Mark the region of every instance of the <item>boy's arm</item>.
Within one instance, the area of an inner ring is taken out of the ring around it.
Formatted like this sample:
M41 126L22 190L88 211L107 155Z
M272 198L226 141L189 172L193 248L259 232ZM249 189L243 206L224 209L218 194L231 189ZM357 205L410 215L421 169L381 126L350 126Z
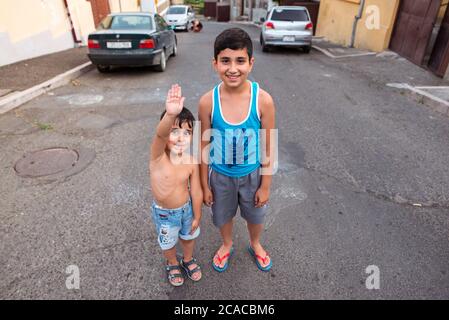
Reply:
M181 87L176 84L172 86L167 95L166 104L166 112L164 116L158 125L156 130L156 134L153 140L151 148L151 160L153 161L159 159L163 154L165 150L166 144L168 140L172 126L178 114L182 111L185 98L182 96Z
M203 194L201 186L199 170L199 166L195 164L193 166L193 170L192 174L190 178L190 190L192 201L192 205L194 218L192 224L191 234L193 234L199 226L202 214L202 210Z
M211 115L212 105L211 107L212 95L210 91L208 93L201 97L199 104L199 118L201 125L201 137L200 170L200 176L201 184L203 192L203 200L205 204L210 207L213 201L213 195L209 187L208 182L208 164L207 162L209 158L210 140L211 119ZM205 159L202 158L204 154ZM207 131L206 135L204 133Z
M265 133L265 147L267 160L262 165L264 173L261 177L261 184L255 195L255 207L261 207L267 203L269 199L272 179L274 162L273 158L276 146L272 145L276 142L271 140L270 130L275 129L275 108L273 98L266 92L261 89L261 97L259 105L261 121L261 128L266 130Z

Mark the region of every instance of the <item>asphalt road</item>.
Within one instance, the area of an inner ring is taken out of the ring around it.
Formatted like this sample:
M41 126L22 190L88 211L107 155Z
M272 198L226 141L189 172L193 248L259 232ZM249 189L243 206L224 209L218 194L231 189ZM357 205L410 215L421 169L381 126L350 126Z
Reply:
M384 79L376 74L376 62L388 72L384 65L392 62L380 62L374 57L337 62L315 51L307 55L295 50L278 50L262 54L258 41L258 28L251 26L244 26L254 40L256 61L251 77L273 96L276 105L279 134L279 170L274 178L268 216L263 241L273 260L273 270L268 273L259 272L246 250L248 239L244 222L239 216L236 222L234 243L236 250L227 272L220 274L211 269L211 258L220 244L219 232L212 226L209 209L204 209L201 235L197 243L196 255L203 268L203 280L195 284L188 280L183 287L173 288L165 280L163 263L150 216L151 193L148 176L148 153L150 142L164 106L165 94L172 83L180 83L188 106L196 114L199 97L219 81L211 66L214 37L229 25L207 22L202 33L178 33L179 56L169 60L166 72L158 73L148 69L117 69L107 74L91 71L72 83L31 101L17 110L0 116L0 193L0 298L73 299L427 299L449 299L449 191L449 119L386 87ZM82 171L71 176L54 179L18 177L13 165L27 152L51 147L86 148L95 151L95 159ZM366 288L366 268L373 265L378 266L381 288L372 290ZM80 289L66 288L67 267L73 265L79 269Z

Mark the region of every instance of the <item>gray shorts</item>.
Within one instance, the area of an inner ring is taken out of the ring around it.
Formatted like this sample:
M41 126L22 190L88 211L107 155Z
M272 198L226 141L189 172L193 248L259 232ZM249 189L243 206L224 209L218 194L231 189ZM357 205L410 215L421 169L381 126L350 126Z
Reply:
M213 194L213 201L212 209L214 225L219 228L234 218L239 206L241 215L246 221L252 224L263 224L266 211L266 205L260 208L254 207L255 198L255 194L259 187L261 182L260 168L245 176L237 178L227 176L219 173L209 168L209 185Z

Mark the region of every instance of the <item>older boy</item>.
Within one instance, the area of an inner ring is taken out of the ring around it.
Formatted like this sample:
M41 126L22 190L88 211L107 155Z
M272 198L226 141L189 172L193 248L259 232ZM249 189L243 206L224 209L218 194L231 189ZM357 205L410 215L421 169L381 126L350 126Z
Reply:
M166 269L169 282L174 286L180 286L185 282L181 270L181 266L185 271L188 277L194 281L199 281L201 277L201 270L193 257L194 239L198 237L200 230L199 226L201 217L202 193L199 176L199 169L191 155L186 153L191 141L194 118L191 112L182 106L185 99L181 93L181 88L177 85L173 85L167 94L166 108L157 127L155 136L151 147L150 164L150 180L154 199L152 207L153 218L158 236L159 244L167 261ZM176 256L176 244L179 237L183 250L183 257L179 263Z
M252 42L248 34L240 28L232 28L224 31L215 39L213 66L222 81L199 100L199 117L203 134L202 151L210 155L210 167L203 161L200 166L200 173L205 205L212 207L214 225L219 228L223 243L214 256L212 264L215 271L222 272L227 269L234 249L232 239L233 219L239 206L242 217L247 221L250 240L248 249L258 268L263 271L270 271L272 264L271 258L262 246L260 240L267 203L269 199L272 176L273 160L262 164L265 174L261 175L260 147L265 147L268 154L271 146L269 131L275 127L275 109L273 100L267 92L259 88L258 84L247 79L253 67ZM265 146L260 146L260 129L266 129ZM210 132L210 145L208 138Z

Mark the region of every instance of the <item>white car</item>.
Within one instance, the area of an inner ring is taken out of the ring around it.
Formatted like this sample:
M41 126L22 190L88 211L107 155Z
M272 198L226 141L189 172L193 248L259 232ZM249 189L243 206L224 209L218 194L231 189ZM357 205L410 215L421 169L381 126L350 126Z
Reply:
M313 24L311 20L310 15L306 7L298 6L276 6L268 13L266 19L261 17L261 21L263 24L261 30L260 41L263 51L267 52L269 47L274 46L280 46L301 47L306 53L310 52L312 44L313 28Z
M165 17L165 20L173 29L178 30L178 29L188 31L190 26L192 22L195 18L195 14L193 10L190 6L186 5L171 5L168 10Z

